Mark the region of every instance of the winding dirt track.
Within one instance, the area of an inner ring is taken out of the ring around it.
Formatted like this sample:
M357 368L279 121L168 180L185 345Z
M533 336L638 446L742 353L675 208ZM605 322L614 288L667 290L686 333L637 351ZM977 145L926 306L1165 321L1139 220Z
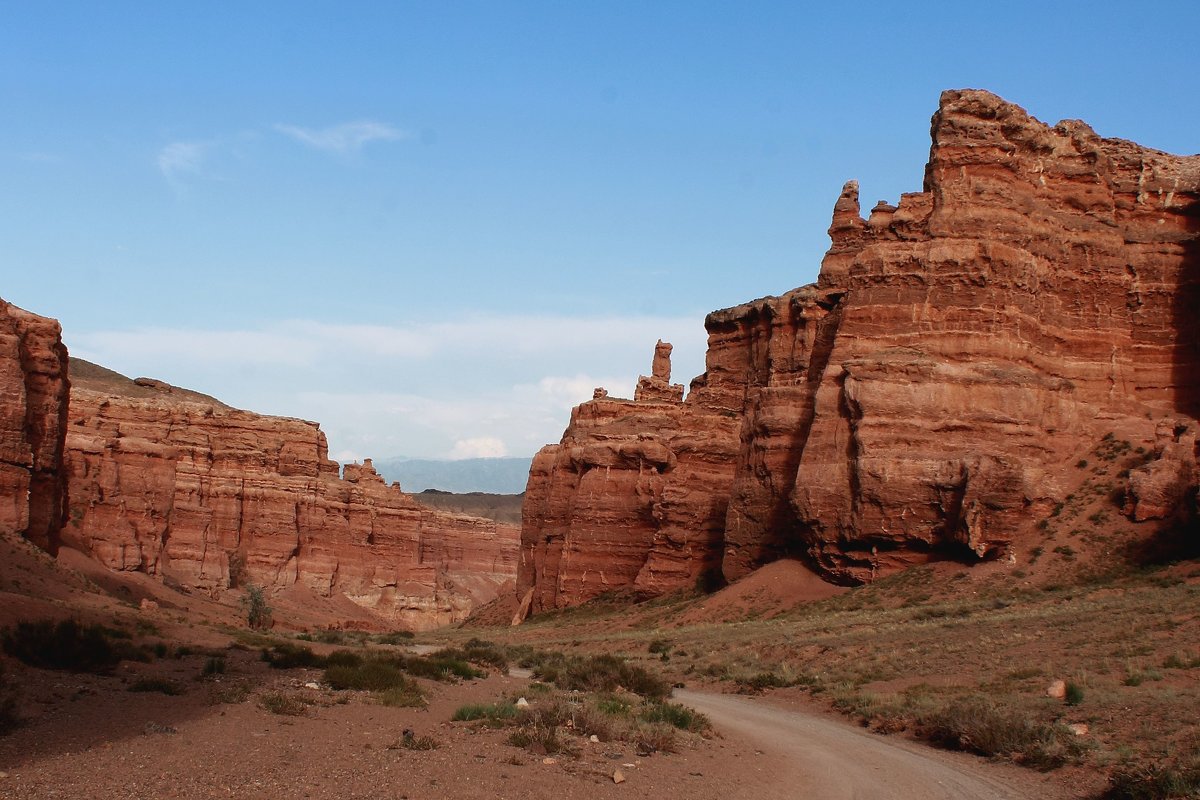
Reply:
M1042 791L1014 785L995 765L963 759L896 738L884 738L837 720L772 707L741 697L676 689L674 699L706 714L718 729L751 742L778 762L777 797L811 800L889 800L962 800L1005 800L1046 797Z

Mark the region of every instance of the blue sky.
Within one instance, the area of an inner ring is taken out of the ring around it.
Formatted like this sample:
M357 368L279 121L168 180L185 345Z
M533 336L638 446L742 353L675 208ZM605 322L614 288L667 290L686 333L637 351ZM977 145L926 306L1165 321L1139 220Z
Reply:
M845 179L859 179L865 205L920 188L931 116L942 88L987 87L1047 121L1082 117L1099 132L1177 153L1200 152L1200 107L1195 79L1200 3L796 3L622 2L270 3L6 3L0 19L0 297L61 321L71 351L131 375L149 375L211 393L244 408L319 420L337 457L525 455L562 434L571 405L589 397L595 384L626 394L661 336L676 343L676 378L685 382L703 369L704 313L812 281L817 273L833 201Z

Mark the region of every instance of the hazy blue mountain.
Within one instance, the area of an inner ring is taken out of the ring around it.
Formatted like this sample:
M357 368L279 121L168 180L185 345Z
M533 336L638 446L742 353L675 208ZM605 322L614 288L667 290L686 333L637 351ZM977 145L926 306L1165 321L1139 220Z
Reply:
M408 459L399 457L372 460L376 470L388 481L399 481L403 490L412 493L433 489L457 493L476 492L503 494L518 494L524 492L531 464L532 458L488 458L453 460Z

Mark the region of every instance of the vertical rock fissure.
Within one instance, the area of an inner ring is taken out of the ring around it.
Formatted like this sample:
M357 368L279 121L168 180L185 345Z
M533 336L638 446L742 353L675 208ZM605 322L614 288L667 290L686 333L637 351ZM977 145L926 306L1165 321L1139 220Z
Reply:
M1172 294L1171 307L1171 323L1175 342L1172 357L1172 382L1175 387L1174 410L1194 417L1200 415L1200 197L1189 201L1182 213L1190 237L1182 243L1183 255L1178 282Z

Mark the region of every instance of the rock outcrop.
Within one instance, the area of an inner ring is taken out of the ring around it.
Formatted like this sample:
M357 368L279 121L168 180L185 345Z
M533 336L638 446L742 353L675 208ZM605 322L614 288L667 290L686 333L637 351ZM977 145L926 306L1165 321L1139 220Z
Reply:
M533 589L532 611L573 604L613 588L629 586L652 594L694 583L719 570L726 505L738 444L738 415L730 409L683 403L681 387L670 387L669 346L659 342L651 377L640 378L636 400L614 398L598 392L594 400L575 408L561 444L544 447L534 458L523 509L522 546L518 580L522 595Z
M68 405L67 354L61 340L61 331L57 321L38 316L0 300L0 533L22 535L45 550L55 553L62 524L66 489L61 468Z
M88 552L112 569L144 571L184 588L215 595L253 583L274 592L297 586L323 596L343 595L390 624L420 629L457 622L477 605L489 601L514 578L519 533L516 526L434 510L418 504L397 485L387 485L368 462L340 467L328 458L326 439L316 423L238 411L207 397L153 381L130 382L80 361L72 393L65 459L71 496L63 540Z
M1200 156L1178 157L1098 135L1078 120L1048 126L986 91L946 91L932 123L932 145L923 189L860 216L857 183L848 182L835 204L828 251L815 284L708 315L707 366L684 401L658 392L664 381L650 379L635 403L600 398L576 408L562 444L541 451L528 482L519 591L534 588L534 610L573 603L618 586L676 589L715 564L731 580L785 554L804 558L837 583L857 583L932 558L984 559L1003 555L1062 499L1062 467L1112 431L1150 446L1149 463L1129 475L1129 513L1147 519L1193 512L1197 476L1194 432L1200 393ZM672 550L671 571L659 570L667 541L690 545ZM703 465L699 480L680 472Z

